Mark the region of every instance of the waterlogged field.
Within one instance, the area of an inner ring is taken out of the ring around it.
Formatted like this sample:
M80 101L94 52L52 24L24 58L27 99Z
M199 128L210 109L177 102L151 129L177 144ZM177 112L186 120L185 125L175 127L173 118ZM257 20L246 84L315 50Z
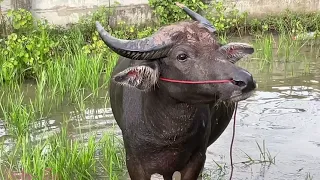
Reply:
M0 179L22 179L22 177L40 179L127 179L125 163L125 157L121 137L121 133L114 121L108 99L107 86L111 70L116 61L117 56L111 53L106 57L92 56L88 59L81 49L74 48L73 52L68 53L50 64L49 69L42 72L37 82L27 81L21 84L15 83L8 83L0 87L0 160L1 164ZM319 82L320 78L319 47L316 43L301 41L293 41L286 35L264 35L253 37L242 37L241 40L254 44L256 50L255 55L238 64L249 70L254 76L258 84L258 89L252 97L240 103L237 114L236 135L233 153L235 165L233 179L291 179L318 179L320 175L320 140L320 86ZM203 179L228 179L230 171L229 152L232 130L232 122L218 140L208 149L207 158Z

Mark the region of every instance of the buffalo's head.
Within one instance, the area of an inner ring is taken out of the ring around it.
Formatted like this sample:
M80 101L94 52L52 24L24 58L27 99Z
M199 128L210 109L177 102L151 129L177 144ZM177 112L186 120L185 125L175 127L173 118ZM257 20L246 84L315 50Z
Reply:
M132 66L117 74L112 79L117 83L139 89L144 91L157 89L162 91L169 96L179 101L191 103L208 103L218 100L235 102L249 98L256 86L251 74L245 70L235 65L236 62L245 56L253 53L254 49L250 44L234 42L223 45L217 42L214 34L215 28L210 22L200 15L192 11L183 5L179 5L195 21L189 22L181 22L161 28L158 32L149 37L135 40L129 40L117 39L104 30L100 23L96 23L97 29L105 44L119 55L135 61ZM197 81L210 80L233 80L232 82L220 84L186 84L172 83L159 80L159 77L181 80Z

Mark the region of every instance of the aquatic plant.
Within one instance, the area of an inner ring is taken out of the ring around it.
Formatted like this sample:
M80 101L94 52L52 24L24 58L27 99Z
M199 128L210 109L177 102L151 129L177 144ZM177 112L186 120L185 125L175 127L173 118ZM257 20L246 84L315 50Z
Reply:
M23 175L37 179L50 178L55 177L61 179L95 179L99 167L103 167L99 171L112 179L118 179L124 171L124 156L121 141L112 133L107 133L100 138L93 134L88 137L84 137L76 139L72 139L71 135L68 133L66 124L65 123L60 132L48 138L42 138L35 143L27 136L21 136L17 139L12 151L5 153L1 151L1 158L4 166L0 171L3 178L9 176L15 177Z
M275 162L276 156L272 156L269 150L266 147L264 139L262 145L262 147L257 141L256 143L257 147L258 147L260 155L259 159L255 159L253 158L248 154L244 152L245 155L248 160L240 162L240 163L248 165L259 163L257 164L267 164L272 165L270 164L275 164Z

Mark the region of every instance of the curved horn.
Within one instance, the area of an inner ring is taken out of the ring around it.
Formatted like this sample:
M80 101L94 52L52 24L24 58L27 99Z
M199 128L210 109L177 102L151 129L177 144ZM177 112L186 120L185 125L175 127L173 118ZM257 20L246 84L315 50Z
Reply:
M153 36L141 39L133 40L128 40L118 39L109 34L102 26L99 22L96 22L96 28L99 34L99 35L107 46L121 56L136 60L148 60L161 58L166 56L172 45L172 42L167 40L167 39L164 40L160 38L156 38L156 36Z
M215 32L216 30L216 29L206 18L195 12L190 9L183 4L182 4L178 2L176 2L176 5L181 8L194 20L199 22L205 26L210 32Z

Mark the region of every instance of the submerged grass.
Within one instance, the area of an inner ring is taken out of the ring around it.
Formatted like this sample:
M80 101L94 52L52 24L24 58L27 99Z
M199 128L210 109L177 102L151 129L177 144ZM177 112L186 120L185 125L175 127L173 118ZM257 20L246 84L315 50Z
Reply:
M275 64L284 63L300 62L304 63L305 67L305 73L309 72L310 60L314 58L319 59L320 50L315 48L316 47L317 39L311 40L310 39L304 40L294 40L292 34L288 33L281 32L280 34L264 33L253 36L251 41L255 49L255 53L251 59L259 62L259 71L266 70L272 70ZM313 57L306 57L311 55Z
M28 137L19 138L12 152L2 157L2 160L7 158L7 162L2 168L2 180L6 176L10 176L15 179L19 176L26 176L35 179L96 179L98 168L103 167L106 169L105 174L109 179L118 179L124 172L124 159L122 147L117 141L117 138L112 134L106 134L98 140L97 139L96 135L92 135L87 138L87 140L84 138L76 140L70 138L66 127L63 127L59 133L42 142L37 142L35 145Z
M267 63L271 63L273 60L273 48L274 40L273 35L269 34L259 38L257 37L255 41L254 40L254 45L257 51L256 55L255 56L260 59L264 62Z
M5 126L10 134L15 136L16 137L24 136L25 135L29 132L30 128L30 127L35 120L35 113L32 108L23 104L23 100L24 98L23 94L19 95L17 96L19 97L14 97L14 95L10 94L8 94L6 100L4 100L8 103L1 103L0 106L5 124ZM1 98L2 101L5 98Z
M267 164L272 165L270 164L275 164L275 162L276 156L272 156L269 150L266 148L265 141L263 141L262 147L257 141L256 143L260 153L259 158L260 159L255 159L251 157L251 156L244 152L248 160L241 162L240 163L248 165L257 164Z

